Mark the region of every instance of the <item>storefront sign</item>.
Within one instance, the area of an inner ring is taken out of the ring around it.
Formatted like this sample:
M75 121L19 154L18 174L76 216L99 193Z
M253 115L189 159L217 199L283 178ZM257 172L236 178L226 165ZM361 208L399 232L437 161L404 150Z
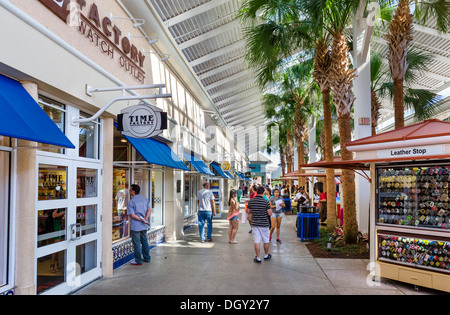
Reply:
M222 170L225 171L229 171L231 170L231 166L229 162L228 161L224 161L221 165Z
M167 114L157 107L149 105L135 105L122 110L122 113L118 115L118 128L122 133L123 135L135 138L150 138L160 134L167 128Z
M435 155L444 154L444 145L433 145L431 146L424 146L410 147L394 149L378 150L377 155L378 158L388 158L409 157L420 156Z
M116 60L122 68L138 81L143 84L145 80L145 72L143 71L145 56L135 45L131 44L129 38L114 24L109 17L100 18L99 10L96 4L92 4L87 13L87 16L83 14L83 10L87 5L85 0L37 0L42 3L61 19L71 26L76 26L78 30L91 44L96 46L100 51L111 59Z

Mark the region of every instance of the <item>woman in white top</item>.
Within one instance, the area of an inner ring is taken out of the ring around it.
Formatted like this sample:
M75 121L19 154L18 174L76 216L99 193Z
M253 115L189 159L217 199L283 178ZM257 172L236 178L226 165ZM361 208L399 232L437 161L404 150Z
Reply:
M285 205L283 200L280 194L278 189L274 189L273 194L274 192L274 196L270 199L270 204L272 211L271 222L270 237L269 241L271 241L273 232L276 226L277 233L276 231L277 237L277 242L281 243L280 236L280 230L282 218L282 210Z

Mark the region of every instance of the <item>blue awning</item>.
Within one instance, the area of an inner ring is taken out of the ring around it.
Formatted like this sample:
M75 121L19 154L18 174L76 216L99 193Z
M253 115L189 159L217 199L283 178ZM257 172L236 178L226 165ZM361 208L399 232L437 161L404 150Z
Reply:
M240 178L238 179L245 180L245 176L241 173L237 171L235 171L235 174Z
M191 171L184 163L170 148L167 144L163 143L152 138L139 139L125 136L125 137L130 143L144 158L148 163L162 166L166 166L174 169L178 169L186 171Z
M198 158L193 155L186 153L184 153L184 155L188 162L190 162L193 167L200 173L211 176L214 176L214 174L202 160Z
M230 179L234 180L235 179L234 176L233 176L227 171L225 171L225 173L229 178Z
M213 163L211 163L212 166L217 172L220 176L226 179L230 179L229 178L222 170L220 165Z
M59 146L61 147L75 149L75 147L71 142L50 118L42 109L39 105L31 96L20 83L7 77L0 75L0 107L3 119L0 124L0 135L41 143Z

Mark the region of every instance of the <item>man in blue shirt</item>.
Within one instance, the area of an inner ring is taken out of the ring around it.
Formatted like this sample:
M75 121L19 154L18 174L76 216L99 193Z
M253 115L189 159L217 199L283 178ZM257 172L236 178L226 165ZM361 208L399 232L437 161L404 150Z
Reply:
M128 204L127 209L127 213L131 219L131 233L135 256L135 261L130 264L135 265L142 265L142 261L150 262L151 258L149 252L149 245L147 239L147 231L149 227L149 223L148 223L151 213L151 208L149 200L143 196L139 196L140 188L138 185L131 185L130 192L131 199Z
M202 244L205 240L205 235L204 231L205 223L207 223L207 241L210 242L212 241L212 218L215 211L215 207L214 196L211 190L209 190L209 185L207 181L203 185L203 189L197 193L198 213L199 231Z

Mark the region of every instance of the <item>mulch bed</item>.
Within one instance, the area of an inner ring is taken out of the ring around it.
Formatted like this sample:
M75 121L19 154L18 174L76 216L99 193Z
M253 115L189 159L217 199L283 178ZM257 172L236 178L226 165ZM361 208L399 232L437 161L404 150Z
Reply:
M369 253L366 248L366 243L361 244L359 245L360 249L359 251L351 252L344 252L333 250L330 253L326 250L319 244L313 241L312 241L305 244L311 254L314 258L335 258L358 259L369 259Z

